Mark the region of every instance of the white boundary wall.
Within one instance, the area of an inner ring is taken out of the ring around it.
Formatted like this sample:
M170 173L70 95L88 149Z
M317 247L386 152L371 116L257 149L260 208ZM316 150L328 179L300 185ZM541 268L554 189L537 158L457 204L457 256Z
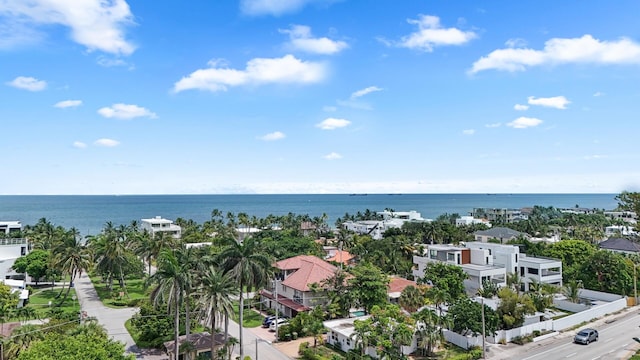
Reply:
M510 342L514 338L520 336L527 336L531 334L537 330L541 332L553 329L554 321L552 320L548 320L540 322L520 327L507 330L498 330L495 337L487 336L488 340L493 343L498 343L504 338L506 342Z
M553 330L560 331L594 319L623 309L627 306L626 298L622 298L611 302L595 306L590 309L561 318L553 321Z
M449 330L443 329L443 334L446 341L455 344L455 345L464 349L468 349L474 346L482 347L482 335L473 337L471 336L464 336L457 333Z

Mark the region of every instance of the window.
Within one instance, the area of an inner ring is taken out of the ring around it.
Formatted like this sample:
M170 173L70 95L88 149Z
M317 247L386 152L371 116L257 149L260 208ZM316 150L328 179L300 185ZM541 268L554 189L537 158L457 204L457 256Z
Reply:
M432 259L436 259L437 257L437 251L435 250L430 250L429 255L430 253L430 258Z
M539 273L538 269L534 268L528 268L527 271L529 274L533 274L537 275Z
M297 303L302 304L303 302L303 294L302 292L298 290L294 290L294 292L293 301Z
M515 254L515 261L517 264L518 260L518 254Z
M455 259L455 254L453 253L447 253L447 261L454 261Z
M21 247L21 256L25 256L26 254L26 247L22 246L24 247Z
M525 268L523 267L521 267L520 276L524 276L525 272Z

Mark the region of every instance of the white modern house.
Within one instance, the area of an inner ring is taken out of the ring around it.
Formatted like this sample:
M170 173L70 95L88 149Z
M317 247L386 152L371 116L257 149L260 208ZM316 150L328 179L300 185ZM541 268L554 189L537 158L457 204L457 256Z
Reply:
M475 218L472 216L462 216L456 219L456 226L465 226L477 224L482 224L491 227L492 225L489 220L481 218Z
M620 236L634 236L638 234L635 230L633 226L623 225L611 225L613 226L609 226L605 227L605 237Z
M474 208L471 213L471 216L475 218L481 218L486 219L492 222L497 221L501 221L509 223L528 219L528 215L520 209L498 208Z
M18 297L19 301L18 302L17 307L20 308L24 306L29 297L29 291L26 287L26 281L24 280L5 279L0 281L2 283L10 287L12 293L18 293Z
M424 256L415 255L413 258L414 267L413 274L416 279L424 277L426 268L429 263L444 263L461 267L468 277L465 281L465 287L468 293L475 293L482 285L486 281L493 282L499 286L506 286L506 268L495 265L489 250L485 249L474 249L462 247L445 245L428 245L424 252Z
M502 244L514 239L523 238L529 239L531 237L528 234L504 227L496 227L486 230L477 231L473 234L475 241L483 242L487 242L491 240L497 240Z
M499 286L505 286L507 274L516 273L521 277L523 291L528 291L530 284L534 281L562 286L562 264L560 260L543 257L530 257L519 252L519 246L479 242L469 242L464 246L442 245L428 245L424 252L423 256L413 256L413 262L415 266L413 273L414 277L419 278L423 277L428 263L439 262L460 266L469 277L465 282L465 287L470 294L478 290L485 281L490 281Z
M153 236L161 232L167 233L171 235L175 238L181 238L181 227L177 225L173 224L172 220L165 219L160 216L155 216L154 218L142 219L140 225L142 230L146 230Z
M377 212L377 214L382 216L384 220L347 221L341 225L347 230L364 235L369 235L374 239L382 239L385 231L394 228L401 228L404 223L413 221L418 222L429 222L433 220L422 218L420 213L412 210L407 212L395 212L387 211Z
M22 230L22 226L20 222L21 221L0 221L0 233L5 233L3 234L8 235L15 232L19 232Z

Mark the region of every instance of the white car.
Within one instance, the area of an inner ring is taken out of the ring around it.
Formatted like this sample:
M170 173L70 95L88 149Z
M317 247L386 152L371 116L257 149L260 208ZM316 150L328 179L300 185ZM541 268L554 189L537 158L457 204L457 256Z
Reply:
M288 320L285 318L278 318L277 321L275 320L270 323L269 328L270 331L276 331L276 322L278 327L285 325L288 325Z

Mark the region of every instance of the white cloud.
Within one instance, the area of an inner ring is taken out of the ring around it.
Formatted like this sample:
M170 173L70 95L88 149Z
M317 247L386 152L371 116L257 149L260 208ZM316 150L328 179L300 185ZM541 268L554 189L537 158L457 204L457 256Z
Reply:
M265 141L274 141L283 139L287 136L285 134L279 131L274 131L276 132L269 133L258 138Z
M520 111L524 111L528 109L530 107L527 105L519 104L515 104L514 107L515 110Z
M417 25L419 30L407 36L402 37L400 41L396 43L397 46L429 52L433 51L434 47L439 46L462 45L477 37L475 33L471 31L463 31L456 28L442 28L439 17L428 15L420 15L417 20L411 19L407 20L410 24Z
M475 129L466 129L461 132L465 135L471 135L475 134Z
M571 102L563 96L550 97L548 98L536 98L531 95L528 99L528 104L533 105L555 108L560 109L566 109L566 106Z
M126 120L135 118L140 117L157 118L156 114L145 108L130 104L117 103L109 107L104 107L99 109L98 113L104 117L109 118L123 119Z
M539 119L535 118L524 117L520 117L515 120L511 122L506 124L508 126L514 128L521 129L530 127L534 127L540 125L543 121Z
M474 62L469 73L475 73L485 70L495 69L513 72L518 71L523 71L530 67L536 66L575 63L610 64L640 64L640 44L626 38L622 38L616 41L600 41L587 34L579 38L554 38L546 41L543 50L537 50L526 48L509 48L496 50Z
M326 72L325 65L317 62L302 61L291 55L286 55L281 58L256 58L247 62L246 69L242 70L231 69L218 62L210 62L211 68L197 70L174 84L174 91L178 92L191 89L214 91L226 91L228 86L238 86L250 84L289 83L298 83L305 84L318 82L324 79Z
M41 91L45 89L47 85L46 81L37 79L32 77L19 76L10 82L7 82L6 84L13 87L30 91Z
M514 38L506 41L505 44L508 48L518 48L525 47L527 44L525 40L520 38Z
M586 160L593 160L604 159L608 157L606 155L602 155L594 154L596 155L592 155L584 156L585 161Z
M82 101L80 100L64 100L66 101L61 101L55 104L54 107L59 108L65 108L76 107L82 105Z
M490 128L496 128L501 126L501 123L492 123L490 124L486 124L485 127Z
M125 66L129 66L129 68L133 68L134 67L122 59L116 58L110 58L102 56L99 56L97 60L97 64L104 67L112 67Z
M40 25L61 25L71 28L71 37L74 41L87 47L90 51L95 50L121 55L129 55L135 50L135 46L125 39L124 27L133 24L133 16L128 5L125 0L86 0L82 1L72 0L23 0L19 1L0 1L0 14L10 19L14 19L32 27Z
M318 2L318 0L242 0L240 6L241 6L241 10L244 14L256 16L259 15L271 15L278 16L287 13L291 13L299 10L311 2Z
M593 94L594 97L598 97L605 96L605 93L603 92L598 91Z
M332 130L345 127L351 124L351 122L345 119L332 118L328 118L317 124L315 126L323 130Z
M341 157L343 156L338 153L334 152L332 152L328 154L323 156L324 159L331 160L335 160L343 158Z
M332 40L326 37L318 38L312 37L311 31L310 27L302 25L292 25L290 29L279 29L281 33L289 34L290 40L288 46L293 49L310 53L330 55L337 53L344 49L348 48L348 44L343 41Z
M97 140L94 142L94 145L104 147L115 147L119 145L120 143L119 141L111 139L106 138L102 138Z
M323 109L323 111L328 112L333 112L337 111L337 107L333 106L324 106Z
M73 144L73 147L82 149L87 147L87 144L83 142L77 141L76 140Z
M356 91L355 92L351 94L351 99L353 99L358 98L373 92L382 91L383 89L376 86L370 86L363 89Z

